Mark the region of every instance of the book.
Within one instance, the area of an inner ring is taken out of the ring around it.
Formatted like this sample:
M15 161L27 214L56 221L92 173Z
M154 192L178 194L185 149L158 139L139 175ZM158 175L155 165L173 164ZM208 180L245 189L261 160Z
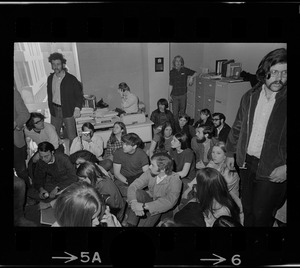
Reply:
M48 207L50 208L43 209L39 212L41 213L40 222L41 224L52 225L56 220L54 216L54 208L52 207Z

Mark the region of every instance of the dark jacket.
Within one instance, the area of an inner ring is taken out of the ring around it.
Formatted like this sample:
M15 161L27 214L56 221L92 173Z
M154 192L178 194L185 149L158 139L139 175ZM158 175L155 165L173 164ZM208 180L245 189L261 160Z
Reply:
M224 141L222 142L226 143L228 135L231 129L231 128L228 124L224 123L224 125L219 134L217 138L218 138L219 141Z
M61 92L61 100L62 112L63 118L72 117L74 112L74 108L77 107L81 109L82 108L83 100L83 95L82 88L80 83L75 76L74 76L67 72L65 72L65 75L61 83L60 94ZM52 116L55 116L54 110L52 102L53 95L52 92L52 82L54 73L51 73L47 80L48 105Z
M174 117L172 112L168 110L165 111L165 113L161 113L159 109L157 109L152 112L150 119L154 124L154 128L158 128L157 127L162 125L167 121L171 123L172 124L172 128L174 129L175 123ZM168 120L165 120L165 116L166 118Z
M277 93L275 103L268 122L265 135L259 163L257 170L257 175L263 177L268 181L268 177L275 168L286 164L287 153L286 150L286 132L287 118L286 114L287 110L287 85ZM259 84L245 93L241 100L240 106L234 123L228 137L226 145L227 155L231 157L236 153L236 161L239 166L243 166L245 161L249 141L253 123L254 115L257 104L262 87Z

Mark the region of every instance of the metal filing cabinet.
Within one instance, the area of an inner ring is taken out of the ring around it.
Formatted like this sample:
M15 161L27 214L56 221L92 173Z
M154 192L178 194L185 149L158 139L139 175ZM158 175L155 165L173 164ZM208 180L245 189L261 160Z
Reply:
M187 114L192 118L194 118L194 122L200 119L200 111L205 108L209 109L211 113L218 112L225 114L226 118L226 123L231 126L235 119L240 103L241 98L245 92L251 88L251 85L249 81L229 83L230 82L224 82L221 80L215 80L196 77L195 83L191 86L188 86L187 97Z

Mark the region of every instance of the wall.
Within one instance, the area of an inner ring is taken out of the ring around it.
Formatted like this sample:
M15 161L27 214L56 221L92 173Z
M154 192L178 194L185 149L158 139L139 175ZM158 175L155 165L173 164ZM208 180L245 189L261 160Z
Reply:
M278 48L287 47L285 43L205 43L203 53L203 66L208 67L210 72L215 72L215 64L216 60L223 59L233 59L237 62L241 62L243 70L250 73L255 74L258 66L263 57L268 53L273 50Z
M202 66L203 60L204 47L204 43L170 43L170 68L172 68L172 61L175 56L179 55L183 57L185 64L185 66L199 73L201 69L201 67L205 67L206 66Z
M151 112L157 109L157 101L161 98L168 99L169 77L169 43L150 43L144 44L145 50L144 48L145 54L144 52L145 62L144 67L147 71L145 78L148 74L147 81L148 79L148 91L149 97L144 100L149 101L149 105L146 107L150 107L150 111L148 108L147 112L150 116ZM161 72L155 72L155 58L162 57L164 58L164 70Z
M98 101L102 98L108 104L110 109L115 109L116 107L120 107L120 96L117 91L119 83L126 82L133 93L137 95L141 101L144 101L144 81L142 47L141 43L77 43L78 58L80 67L81 79L83 83L83 89L85 94L92 94L96 96L96 100Z

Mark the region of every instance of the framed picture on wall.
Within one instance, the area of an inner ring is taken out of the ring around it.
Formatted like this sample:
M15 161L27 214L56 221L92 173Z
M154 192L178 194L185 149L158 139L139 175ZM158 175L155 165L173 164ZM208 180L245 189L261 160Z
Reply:
M164 58L162 57L158 57L160 58L155 58L155 72L163 72L164 70Z

